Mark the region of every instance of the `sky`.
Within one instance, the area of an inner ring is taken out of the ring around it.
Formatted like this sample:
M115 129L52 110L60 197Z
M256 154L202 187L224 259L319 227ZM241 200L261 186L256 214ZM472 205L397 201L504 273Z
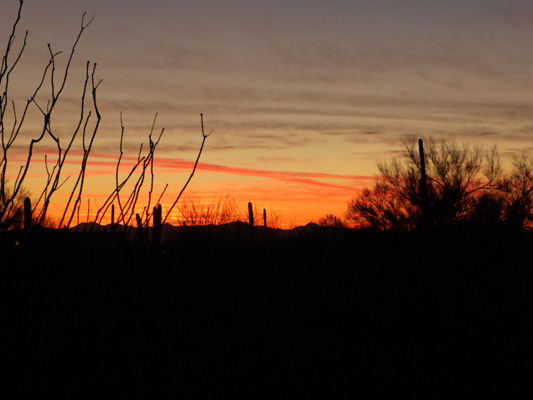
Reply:
M376 163L400 154L402 139L409 135L496 143L502 156L533 148L533 24L533 2L523 0L450 0L446 1L384 0L185 1L167 0L25 0L14 48L19 50L26 28L29 32L26 49L10 81L10 94L20 111L37 85L49 58L47 43L55 50L65 52L56 58L58 77L78 32L84 11L86 21L95 16L77 46L64 92L53 120L54 131L66 144L79 118L86 62L97 63L97 105L102 117L87 166L82 213L94 212L114 189L116 164L120 153L121 114L124 128L123 161L119 176L125 177L138 155L141 142L145 152L154 119L154 138L165 129L155 153L154 198L169 184L161 203L168 208L189 176L202 140L199 114L203 113L207 138L198 169L186 192L205 199L228 194L244 205L249 202L283 216L287 224L302 225L328 214L345 215L348 201L364 187L371 185L378 172ZM39 131L40 114L34 106L9 157L12 177L26 158L29 141ZM58 157L52 140L38 144L26 182L34 194L39 193L47 174L43 156ZM52 198L51 213L61 213L74 179L82 146L81 139L75 142L64 176L73 175ZM3 0L0 5L0 46L4 49L20 2L16 0Z

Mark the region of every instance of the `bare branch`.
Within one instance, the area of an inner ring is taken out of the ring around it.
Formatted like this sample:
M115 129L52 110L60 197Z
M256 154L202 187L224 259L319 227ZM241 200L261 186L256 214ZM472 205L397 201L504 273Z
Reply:
M181 197L194 175L205 144L206 139L212 134L213 130L208 134L205 134L203 120L203 114L200 114L201 118L201 124L202 140L200 148L194 165L191 174L185 184L182 188L175 200L167 212L165 217L161 223L164 224Z

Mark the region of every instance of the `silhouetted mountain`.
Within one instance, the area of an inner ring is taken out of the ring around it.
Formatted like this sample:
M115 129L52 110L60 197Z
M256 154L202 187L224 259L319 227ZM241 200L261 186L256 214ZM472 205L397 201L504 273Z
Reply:
M162 242L176 240L180 235L201 235L214 238L243 239L249 236L250 232L249 223L238 221L225 224L215 225L214 224L198 226L177 226L165 223L162 230ZM341 235L354 229L327 227L321 226L315 223L309 223L304 226L299 226L290 229L272 228L259 225L253 227L253 230L258 237L262 238L267 237L273 239L283 239L293 237L321 236L326 237L334 235ZM80 233L94 233L111 232L111 225L101 225L91 222L89 223L82 223L69 229L70 232ZM130 226L126 228L122 225L117 224L114 228L115 232L123 232L127 230L134 233L138 227ZM152 226L144 228L146 233L150 235L152 231Z
M100 225L94 222L83 222L69 229L70 232L92 232L105 231L105 226Z

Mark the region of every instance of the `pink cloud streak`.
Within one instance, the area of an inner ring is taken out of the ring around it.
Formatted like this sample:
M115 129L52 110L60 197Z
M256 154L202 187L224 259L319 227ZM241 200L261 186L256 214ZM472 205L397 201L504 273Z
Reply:
M212 173L261 178L268 178L290 183L294 183L322 187L342 189L352 188L355 183L363 183L368 182L374 179L373 177L361 175L344 175L315 172L297 172L264 170L260 169L226 166L200 162L197 168L197 173L213 172ZM116 161L106 160L105 157L97 156L92 156L88 163L88 167L87 176L100 176L108 174L114 174L116 167ZM172 159L159 159L154 160L155 168L159 169L158 173L162 173L161 168L169 170L184 172L191 172L195 162L186 160ZM125 173L130 171L133 166L137 163L137 157L123 157L119 172L121 176ZM339 180L352 183L348 185L342 185L323 182L319 180ZM92 167L108 167L109 171L91 171ZM70 165L80 164L74 161L65 162ZM138 171L143 167L139 164ZM104 158L100 160L95 160L95 158Z

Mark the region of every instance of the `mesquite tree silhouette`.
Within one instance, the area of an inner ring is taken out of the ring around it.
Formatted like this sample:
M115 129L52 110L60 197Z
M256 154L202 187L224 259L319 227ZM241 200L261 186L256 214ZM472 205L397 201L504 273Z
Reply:
M346 224L342 217L338 217L332 214L326 214L328 215L319 218L316 224L327 227L343 228L347 225Z
M525 227L531 219L531 207L533 196L533 163L530 157L524 153L514 158L512 172L505 176L496 145L488 149L482 146L465 143L459 145L453 142L440 141L430 138L425 144L412 138L407 138L403 144L403 160L393 159L389 162L378 163L378 168L380 173L374 187L365 189L348 204L348 218L360 226L383 230L389 229L407 231L452 225L467 222L517 229Z

